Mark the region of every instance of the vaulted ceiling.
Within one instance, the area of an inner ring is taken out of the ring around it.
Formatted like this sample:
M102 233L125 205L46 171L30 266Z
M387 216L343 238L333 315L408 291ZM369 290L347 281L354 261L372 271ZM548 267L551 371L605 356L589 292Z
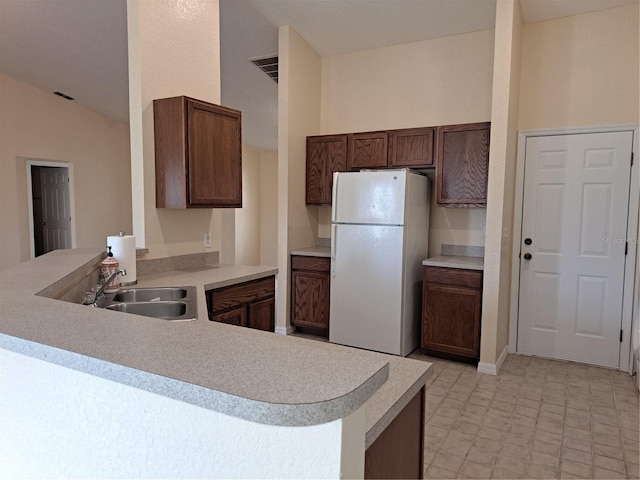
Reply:
M261 150L275 150L277 145L277 84L249 62L249 58L278 53L278 25L291 25L322 57L492 28L495 22L495 0L219 0L221 15L221 46L222 104L243 110L243 141ZM78 103L117 121L128 122L128 86L126 0L0 0L0 71L46 91L59 91L75 98ZM524 22L532 22L635 3L639 0L521 0Z

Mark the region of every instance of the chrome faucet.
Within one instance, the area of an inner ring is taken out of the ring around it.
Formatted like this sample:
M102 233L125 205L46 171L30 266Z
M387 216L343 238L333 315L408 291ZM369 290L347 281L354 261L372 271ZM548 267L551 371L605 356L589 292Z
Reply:
M83 298L82 305L90 305L93 307L97 307L100 299L104 294L104 291L118 275L126 275L126 270L121 269L111 275L95 292L91 291L86 293Z

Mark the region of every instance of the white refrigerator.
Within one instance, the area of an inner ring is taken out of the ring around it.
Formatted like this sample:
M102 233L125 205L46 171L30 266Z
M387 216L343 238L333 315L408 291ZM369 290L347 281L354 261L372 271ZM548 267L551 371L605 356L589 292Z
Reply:
M427 255L430 193L429 178L407 169L385 170L335 173L333 187L331 247L330 316L329 340L335 343L397 355L406 356L419 345L421 306L421 262Z

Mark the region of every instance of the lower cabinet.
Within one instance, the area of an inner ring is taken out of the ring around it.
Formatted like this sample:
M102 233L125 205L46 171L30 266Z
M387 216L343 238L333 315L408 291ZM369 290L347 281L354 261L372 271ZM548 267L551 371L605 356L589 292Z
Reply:
M275 331L275 276L261 279L212 290L206 291L206 297L209 320L268 331Z
M479 361L482 290L482 271L439 267L425 266L423 278L423 304L421 346L426 353L436 356L474 362Z
M327 337L329 333L330 261L330 257L298 256L293 255L291 259L291 322L298 330Z
M423 478L424 425L425 395L425 387L423 387L409 402L365 452L364 479L418 479Z

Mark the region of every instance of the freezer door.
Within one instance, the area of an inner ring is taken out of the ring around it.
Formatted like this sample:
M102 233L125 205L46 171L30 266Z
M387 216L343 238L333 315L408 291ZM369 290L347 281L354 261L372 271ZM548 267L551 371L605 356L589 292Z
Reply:
M402 338L403 246L404 226L334 225L332 243L332 273L330 287L330 341L337 343L401 356Z
M334 174L332 217L332 222L337 223L371 224L384 225L405 225L405 196L408 172L404 170L389 170L384 171L340 172Z

